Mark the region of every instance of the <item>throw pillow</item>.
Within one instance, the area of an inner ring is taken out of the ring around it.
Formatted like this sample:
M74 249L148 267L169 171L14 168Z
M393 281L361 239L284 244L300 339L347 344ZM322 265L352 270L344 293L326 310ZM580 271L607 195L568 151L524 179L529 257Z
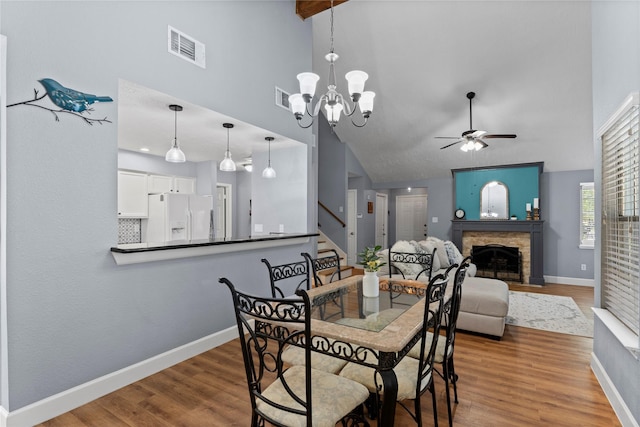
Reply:
M435 237L428 237L427 240L432 242L436 248L436 255L439 259L440 263L440 267L444 269L448 268L450 265L446 250L444 244L442 240Z
M450 241L446 241L444 242L446 253L447 251L448 258L451 265L456 264L460 265L463 259L463 257L454 243Z
M423 240L416 243L427 253L433 255L433 251L435 247L432 243L426 240ZM432 257L432 276L434 276L437 271L441 269L440 260L439 262L439 257L437 255Z

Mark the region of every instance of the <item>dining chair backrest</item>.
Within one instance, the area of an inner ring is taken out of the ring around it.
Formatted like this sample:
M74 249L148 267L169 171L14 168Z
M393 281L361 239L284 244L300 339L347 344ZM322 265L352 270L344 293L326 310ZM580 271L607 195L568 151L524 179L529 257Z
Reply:
M452 283L453 289L450 299L450 303L445 306L444 314L444 320L446 324L446 342L444 358L447 359L453 354L453 349L455 341L455 336L457 321L461 303L462 285L467 275L467 269L469 268L471 257L467 257L462 261L457 269Z
M389 250L388 255L389 276L390 278L395 270L399 271L405 279L417 280L423 276L429 280L431 280L433 261L437 249L434 248L433 253L423 252L401 252ZM408 274L409 270L412 274Z
M294 294L297 290L304 289L309 290L310 286L310 270L307 259L303 257L301 261L277 265L272 265L266 258L260 259L267 266L270 282L271 292L272 298L285 298L285 291L291 291L289 295Z
M265 420L273 424L280 425L270 414L285 412L305 417L307 421L306 425L311 426L312 415L311 364L311 350L307 343L311 343L310 324L310 304L306 293L302 292L295 298L267 298L250 295L237 290L228 279L222 277L219 281L227 286L231 292L242 352L253 414L252 425L264 425ZM287 345L295 345L304 347L306 363L301 369L305 376L304 395L297 395L287 384L284 365L281 358L283 350ZM290 396L291 407L276 403L264 392L269 384L276 379L284 383L282 389Z
M416 386L416 396L422 394L430 384L432 380L434 360L437 348L437 343L441 326L444 307L444 299L448 278L443 274L439 274L432 278L427 286L425 298L425 306L423 318L423 324L421 332L419 368L418 380ZM427 332L431 332L430 339L427 339Z
M319 271L332 271L326 283L330 283L336 280L341 280L341 268L339 255L335 249L330 249L331 255L316 258L312 258L310 254L305 252L301 254L309 263L311 271L311 276L314 279L316 286L321 286L325 284L319 276Z

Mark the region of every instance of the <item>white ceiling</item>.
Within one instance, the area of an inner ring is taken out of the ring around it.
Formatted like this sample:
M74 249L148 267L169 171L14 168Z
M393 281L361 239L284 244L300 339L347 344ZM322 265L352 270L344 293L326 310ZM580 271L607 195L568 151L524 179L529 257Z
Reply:
M344 74L351 69L362 69L370 74L365 88L376 92L374 111L365 128L353 127L344 116L336 128L336 133L352 150L374 182L396 182L450 176L450 169L544 161L545 171L593 169L592 103L591 98L591 24L590 1L429 1L351 0L334 8L334 47L340 56L336 68L338 91L347 95ZM489 147L477 152L465 153L458 149L460 145L441 150L451 140L435 139L436 136L458 136L469 127L469 105L466 92L477 92L473 104L473 128L495 133L516 133L517 139L487 139ZM321 76L316 95L326 92L328 65L323 56L329 51L330 10L313 16L313 71Z
M267 151L268 147L265 137L270 136L275 138L271 143L271 149L275 150L301 143L216 112L126 80L120 80L118 100L118 148L137 152L144 147L149 149L148 154L164 157L172 143L176 130L174 125L177 118L177 139L188 161L198 162L212 160L218 161L223 160L227 142L227 129L222 126L223 123L231 123L235 126L229 130L229 144L233 159L239 167L245 164L253 152ZM183 106L183 111L176 114L168 108L172 103Z

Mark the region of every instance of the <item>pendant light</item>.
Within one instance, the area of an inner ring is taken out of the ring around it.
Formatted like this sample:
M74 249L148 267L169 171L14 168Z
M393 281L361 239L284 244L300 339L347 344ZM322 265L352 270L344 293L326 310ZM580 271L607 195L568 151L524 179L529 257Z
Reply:
M232 159L229 147L229 130L235 126L230 123L223 123L223 127L227 129L227 147L224 158L221 162L218 168L222 171L226 171L231 172L236 171L236 167L235 163Z
M174 137L173 142L170 149L166 154L165 159L167 162L180 163L186 161L186 157L183 151L180 149L177 138L177 112L183 110L183 106L172 104L168 106L174 113L175 118L174 129Z
M275 137L265 137L265 140L268 141L269 146L268 157L268 166L263 170L262 175L263 178L271 179L276 178L276 171L271 167L270 150L270 145L272 140L273 142L274 138Z

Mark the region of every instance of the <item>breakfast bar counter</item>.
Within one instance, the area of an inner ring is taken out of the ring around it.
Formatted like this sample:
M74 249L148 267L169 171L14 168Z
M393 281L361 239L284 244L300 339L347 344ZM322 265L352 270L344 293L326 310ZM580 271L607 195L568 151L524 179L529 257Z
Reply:
M117 265L122 265L191 257L260 249L308 243L312 237L318 237L319 233L278 233L276 234L259 235L241 238L223 239L213 239L190 241L183 241L163 243L144 243L122 244L109 249Z

